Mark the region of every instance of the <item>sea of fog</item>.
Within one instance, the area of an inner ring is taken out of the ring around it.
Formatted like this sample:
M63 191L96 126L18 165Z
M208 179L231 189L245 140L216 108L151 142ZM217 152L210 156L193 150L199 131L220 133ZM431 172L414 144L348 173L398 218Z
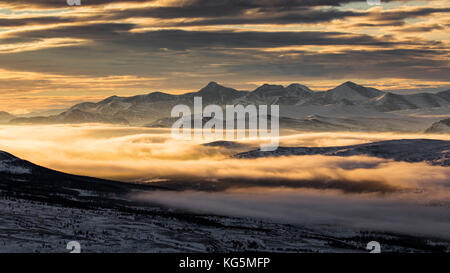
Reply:
M205 146L201 144L212 140L198 141L187 141L172 139L170 130L149 128L94 125L48 125L44 126L0 126L0 149L39 165L69 173L125 181L137 181L150 183L167 179L193 179L218 182L222 179L246 180L245 186L227 188L221 191L200 191L188 190L177 192L157 191L139 194L130 197L170 207L196 212L245 217L255 217L280 222L309 225L346 226L363 229L399 232L416 235L438 236L450 239L450 168L419 163L396 162L391 160L362 156L342 157L320 156L301 156L249 159L235 159L230 157L234 154L258 147L258 140L241 140L243 145L233 149L217 146ZM291 133L280 137L280 146L328 146L347 145L394 139L415 138L429 138L450 140L450 135L430 135L387 133L336 132L328 133ZM280 179L291 181L311 181L310 186L295 187L271 185L266 187L260 183L253 185L247 181L272 180ZM336 183L360 183L362 188L367 186L367 190L358 192L347 192L335 187L327 188L327 180ZM373 183L388 187L390 191L377 191ZM313 187L315 182L322 183L320 187Z

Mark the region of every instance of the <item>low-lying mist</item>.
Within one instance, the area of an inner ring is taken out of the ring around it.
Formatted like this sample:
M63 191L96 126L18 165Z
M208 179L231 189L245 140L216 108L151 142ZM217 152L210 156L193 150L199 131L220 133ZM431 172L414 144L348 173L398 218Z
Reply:
M194 191L188 186L177 192L161 191L145 193L133 197L153 203L184 210L237 216L256 217L297 224L320 224L343 225L361 228L450 237L450 168L430 165L426 163L408 163L364 156L338 157L316 155L250 159L235 159L230 156L260 146L257 140L239 141L245 145L232 149L224 147L200 145L209 141L189 141L173 140L168 129L159 129L97 125L49 125L45 126L1 126L0 131L0 149L39 165L69 173L125 181L136 181L163 184L165 179L171 179L187 185L189 181L200 181L204 183L224 183L215 190ZM450 135L431 135L387 133L334 132L330 133L291 133L280 137L280 146L336 146L357 144L390 139L427 138L450 140Z
M366 194L346 194L333 190L320 190L273 188L271 189L250 188L246 189L232 190L223 192L209 193L195 191L175 192L159 191L148 193L138 194L134 197L139 200L154 203L172 208L191 212L239 217L259 218L276 222L293 224L333 231L351 229L399 233L417 236L438 237L450 239L450 220L449 199L445 198L445 202L440 203L419 192L401 192L388 195Z
M446 181L448 173L446 168L429 166L424 163L411 164L361 156L349 157L336 157L314 156L268 158L249 160L229 158L232 154L259 147L258 141L252 140L242 141L250 146L231 150L225 147L204 146L200 144L208 141L193 141L174 140L168 129L158 129L96 125L50 125L46 126L0 126L0 149L37 164L64 172L125 181L148 180L155 178L198 177L211 179L224 177L306 179L320 178L362 180L379 180L400 186L421 184L425 180L431 180L441 183ZM356 144L391 139L414 138L431 138L450 139L450 135L423 135L384 133L334 133L307 133L286 135L280 138L280 146L335 146Z

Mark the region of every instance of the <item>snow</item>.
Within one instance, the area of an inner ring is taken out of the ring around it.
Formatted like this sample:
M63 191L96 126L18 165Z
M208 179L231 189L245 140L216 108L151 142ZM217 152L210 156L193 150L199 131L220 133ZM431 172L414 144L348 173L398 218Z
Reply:
M0 173L19 174L30 174L32 173L31 169L24 164L21 160L7 153L3 152L0 151Z

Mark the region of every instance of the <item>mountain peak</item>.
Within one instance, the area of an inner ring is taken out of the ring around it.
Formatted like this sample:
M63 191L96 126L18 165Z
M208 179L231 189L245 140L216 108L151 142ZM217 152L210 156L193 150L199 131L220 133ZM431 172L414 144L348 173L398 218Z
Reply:
M208 83L208 86L218 86L218 83L214 81L212 81Z
M208 83L208 85L207 85L198 92L206 92L217 91L219 89L223 89L227 88L221 85L216 82L212 81L213 82Z
M351 81L348 81L342 84L340 85L342 86L344 86L353 87L351 88L356 87L362 87L362 86L355 83Z
M363 101L369 98L375 98L385 93L373 88L369 88L362 86L350 81L348 81L331 90L327 91L333 100L338 101L345 99L350 99L356 101Z
M217 83L218 82L212 81L211 82L210 81L206 87L207 88L212 88L223 87Z
M258 93L270 91L282 89L284 89L284 87L280 85L273 85L265 83L266 84L264 84L253 91L254 92Z
M305 91L309 93L312 93L313 91L311 89L304 85L297 83L293 83L286 87L287 90L298 90Z
M197 92L186 94L182 96L201 96L204 103L212 104L216 104L223 105L231 103L235 99L243 96L247 93L235 90L235 89L223 86L215 82L210 82L209 84Z
M119 98L118 96L114 95L112 96L111 96L99 102L102 103L109 103Z

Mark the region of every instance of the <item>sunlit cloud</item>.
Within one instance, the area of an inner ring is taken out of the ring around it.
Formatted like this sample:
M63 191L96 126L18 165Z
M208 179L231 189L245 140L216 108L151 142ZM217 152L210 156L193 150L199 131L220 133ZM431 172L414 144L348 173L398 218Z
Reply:
M160 91L179 93L198 89L207 82L214 80L239 89L250 89L263 82L284 83L300 82L318 90L324 90L348 80L387 90L415 90L442 89L448 87L449 57L448 9L445 1L384 1L382 6L374 7L356 1L225 1L215 2L202 0L108 1L104 0L90 1L78 7L68 7L64 1L2 0L2 17L0 21L0 78L8 78L12 71L19 74L36 73L39 77L18 78L10 82L3 81L2 94L11 94L26 93L30 96L48 96L49 101L58 98L52 105L74 100L75 94L80 94L78 101L112 95L131 95ZM22 112L26 109L37 109L37 105L27 105L23 99L18 110L3 103L0 110ZM119 82L115 78L130 77ZM341 69L344 62L347 69Z
M297 180L322 178L327 179L343 179L355 181L364 180L379 180L398 187L422 185L425 177L443 182L448 180L448 168L432 166L422 163L410 164L360 156L345 158L318 156L288 157L248 160L231 159L230 156L238 151L230 151L224 148L201 146L202 141L181 141L172 139L169 131L165 129L153 129L113 126L84 126L50 125L48 126L1 126L0 131L0 148L41 165L72 173L131 181L152 178L182 177L189 178L248 178ZM450 140L448 135L435 136L415 134L405 134L383 133L376 134L352 133L304 133L306 134L282 136L280 142L280 146L323 146L346 145L391 139L435 137ZM363 162L379 167L371 169L359 168L348 170L340 168L346 162L357 166ZM258 141L247 140L242 142L254 147L258 145Z
M428 235L449 237L449 225L442 217L447 217L450 203L450 171L448 167L432 166L425 163L408 163L364 156L341 157L323 156L299 156L252 159L236 159L229 157L241 149L231 150L221 147L202 146L203 141L181 141L172 139L169 131L164 129L95 125L10 126L0 126L0 149L37 164L70 173L127 181L164 184L169 179L181 179L189 188L189 181L221 185L227 178L236 180L228 188L218 187L217 191L147 192L129 197L185 211L233 216L258 218L285 223L308 225L322 225L397 232L416 235ZM280 142L284 146L319 146L348 145L390 139L419 138L438 138L450 140L450 135L434 135L383 133L348 133L307 133L282 136ZM254 140L241 141L250 147L259 144Z

